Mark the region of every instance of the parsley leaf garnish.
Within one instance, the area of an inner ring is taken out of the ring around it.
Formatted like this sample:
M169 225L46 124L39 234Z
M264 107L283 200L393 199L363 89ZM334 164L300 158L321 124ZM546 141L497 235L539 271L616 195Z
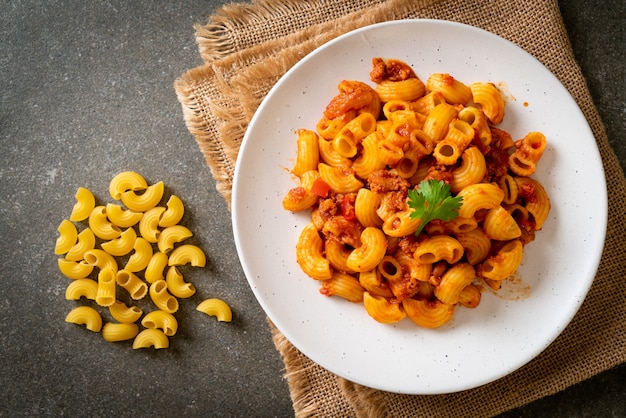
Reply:
M452 197L450 191L450 186L441 180L432 179L427 181L421 181L417 189L412 189L408 191L408 205L412 210L410 217L413 219L421 219L420 225L415 233L417 237L426 224L435 219L446 221L450 221L458 216L458 211L462 204L463 196Z

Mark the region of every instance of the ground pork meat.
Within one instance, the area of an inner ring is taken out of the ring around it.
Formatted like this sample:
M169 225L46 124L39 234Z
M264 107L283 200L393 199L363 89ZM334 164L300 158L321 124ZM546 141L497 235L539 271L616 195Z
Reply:
M453 179L453 174L450 170L449 172L446 167L442 165L432 165L429 169L425 178L423 179L426 181L433 179L442 181L449 185Z
M380 99L376 91L366 84L358 81L343 80L339 85L339 94L332 99L327 106L324 112L324 116L330 120L342 117L345 114L353 111L357 113L366 112L370 113L376 117L379 115L381 106Z
M394 174L386 170L376 170L367 179L371 191L378 193L384 193L392 191L407 191L410 186L409 181L404 178Z
M336 239L342 243L356 248L361 246L360 236L363 229L362 225L360 223L347 221L343 216L334 216L325 223L322 231L326 237L332 237L329 239Z
M328 198L320 201L319 206L319 214L322 219L326 221L332 218L337 212L337 206L335 200L332 198Z
M370 74L370 79L377 84L384 80L397 81L403 81L412 78L417 78L416 74L409 65L399 60L391 59L373 58L372 63L373 68Z
M406 254L413 255L418 246L418 241L414 234L402 237L398 241L398 246L400 250Z

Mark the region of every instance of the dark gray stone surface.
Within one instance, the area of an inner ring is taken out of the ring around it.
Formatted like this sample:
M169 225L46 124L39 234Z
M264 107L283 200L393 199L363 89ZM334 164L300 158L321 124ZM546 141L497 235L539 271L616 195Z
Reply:
M293 412L281 360L273 345L264 314L248 286L237 258L227 206L215 189L211 173L184 123L172 83L185 71L201 64L194 38L193 24L201 23L225 1L86 2L70 1L0 1L0 255L0 416L293 416ZM199 293L181 304L180 329L168 350L132 351L128 343L110 344L77 326L62 321L74 303L64 300L66 281L58 271L52 250L59 222L70 214L77 186L93 189L99 202L107 203L109 179L122 170L137 170L151 182L164 180L167 192L181 196L188 210L182 222L195 232L194 240L207 252L207 269L189 269L189 276ZM561 7L575 51L621 164L626 167L626 145L624 138L624 1L591 2L563 1ZM624 365L559 393L501 416L505 417L566 416L626 416ZM221 324L195 311L196 303L207 297L220 297L232 304L236 316L231 324Z

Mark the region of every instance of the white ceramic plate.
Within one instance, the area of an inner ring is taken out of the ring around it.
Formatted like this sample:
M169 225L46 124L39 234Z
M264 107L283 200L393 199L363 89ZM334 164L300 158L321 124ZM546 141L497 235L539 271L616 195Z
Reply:
M513 44L486 31L456 23L428 20L404 20L374 25L344 35L319 48L293 67L273 88L255 114L243 142L236 167L232 207L234 234L240 260L250 285L269 318L290 341L309 358L334 373L359 384L387 391L412 394L442 394L473 388L505 376L533 359L561 333L579 308L593 280L603 248L607 214L605 180L600 157L592 132L578 106L558 80L532 56ZM337 94L337 84L345 78L369 82L372 57L396 58L408 62L423 81L433 72L447 72L463 82L490 81L502 87L507 98L505 122L500 126L518 139L530 131L542 131L549 143L534 177L541 181L550 195L553 207L543 229L528 247L518 276L531 290L527 297L507 299L485 292L477 309L457 308L452 322L434 331L417 327L408 318L395 325L381 325L369 317L362 305L320 295L318 283L303 274L295 260L295 246L300 232L309 219L309 213L295 214L282 210L282 197L296 184L287 170L293 166L296 154L295 129L314 129L328 101Z

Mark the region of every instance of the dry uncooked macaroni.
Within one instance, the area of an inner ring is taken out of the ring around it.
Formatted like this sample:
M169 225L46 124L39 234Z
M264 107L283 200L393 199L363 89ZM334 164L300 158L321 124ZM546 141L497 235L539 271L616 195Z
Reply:
M178 196L171 195L164 206L159 206L165 191L163 181L150 185L140 174L126 170L114 177L109 185L109 193L114 200L122 202L96 205L96 199L90 190L80 187L75 195L76 201L69 218L60 223L54 250L60 257L58 263L60 271L71 280L66 289L65 298L80 303L65 316L67 322L83 325L89 330L102 333L104 340L111 342L133 340L132 346L136 349L152 347L156 349L169 347L169 338L176 334L179 325L174 315L179 306L178 298L189 298L196 293L195 287L184 279L181 268L206 266L206 256L199 246L185 242L194 235L187 227L179 224L184 214L184 204ZM229 321L233 318L230 308L223 300L213 298L200 303L198 310L217 317L219 321ZM152 310L145 312L136 304L143 299L141 303L152 303ZM143 298L150 293L149 302ZM108 315L111 320L103 322Z
M446 73L431 74L424 84L407 64L399 60L375 58L370 76L374 87L359 81L344 80L338 85L339 93L330 100L314 130L300 129L296 132L296 160L292 173L299 178L299 185L288 192L283 201L283 208L290 211L311 211L311 219L301 232L296 248L296 260L305 273L320 282L320 293L330 296L335 295L363 305L370 316L380 323L395 323L406 317L422 327L435 328L448 322L458 304L472 308L479 305L482 285L497 289L521 264L524 246L533 240L548 217L550 201L542 185L531 177L546 147L546 138L541 132L531 132L516 141L506 132L496 127L504 119L505 103L495 84L479 81L468 85ZM417 187L424 180L437 180L449 185L452 195L464 197L457 217L449 221L433 220L420 229L421 219L412 219L408 191Z
M222 300L215 298L203 300L197 307L197 310L211 316L215 316L219 322L230 322L232 319L232 312L228 304Z

